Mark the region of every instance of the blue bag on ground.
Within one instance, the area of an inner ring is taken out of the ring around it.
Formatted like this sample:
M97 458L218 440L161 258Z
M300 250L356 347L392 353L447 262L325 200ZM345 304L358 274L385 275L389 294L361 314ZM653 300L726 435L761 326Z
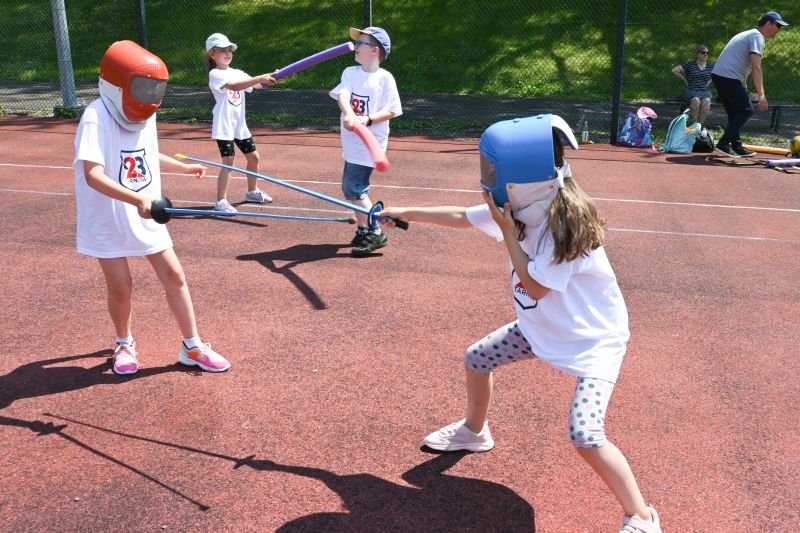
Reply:
M617 135L617 144L635 147L648 147L652 145L651 133L652 129L652 120L658 117L652 109L645 107L640 107L637 113L628 113Z
M698 122L687 126L688 118L688 109L672 120L668 128L665 142L660 152L671 153L688 154L692 152L695 142L700 134L702 127Z

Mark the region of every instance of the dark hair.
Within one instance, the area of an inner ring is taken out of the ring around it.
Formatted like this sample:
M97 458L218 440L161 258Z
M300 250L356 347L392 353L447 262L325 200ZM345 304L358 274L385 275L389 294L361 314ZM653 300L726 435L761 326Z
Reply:
M215 61L211 58L210 54L213 49L212 50L206 51L205 54L204 64L206 76L217 66Z
M554 156L556 167L560 168L564 165L565 161L563 140L560 134L554 127L552 132L553 138Z
M763 15L759 20L757 24L759 28L765 25L769 22L773 22L777 26L781 27L784 25L779 24L775 18L776 14L771 12Z

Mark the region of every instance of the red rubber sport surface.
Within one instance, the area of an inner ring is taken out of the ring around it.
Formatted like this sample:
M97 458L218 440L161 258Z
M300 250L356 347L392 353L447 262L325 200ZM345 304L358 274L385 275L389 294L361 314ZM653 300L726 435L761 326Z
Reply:
M0 259L2 266L0 405L0 531L469 531L609 532L620 528L622 509L569 443L566 422L575 379L534 360L498 370L489 420L497 446L488 453L433 454L420 447L425 434L464 416L463 349L514 317L505 247L480 233L412 223L408 231L390 231L390 245L363 259L350 256L353 225L268 219L173 219L168 225L189 282L202 337L234 364L226 374L206 374L177 364L181 338L154 273L145 259L131 260L134 279L133 325L143 370L132 376L113 375L109 362L114 334L107 311L103 278L96 261L75 251L75 207L72 169L75 121L0 117ZM628 306L632 337L606 421L607 435L628 457L646 500L661 513L664 532L794 532L800 522L800 453L797 446L798 353L800 304L800 180L797 175L755 165L713 163L701 155L670 155L605 145L591 145L569 154L573 172L608 221L606 247ZM392 206L480 204L477 141L400 137L390 139L391 171L373 174L371 198ZM339 199L342 163L337 133L254 130L263 173ZM239 206L253 212L342 217L346 209L263 181L273 204ZM211 209L216 191L216 168L204 179L165 173L163 190L177 208ZM161 151L218 160L218 151L205 126L160 125ZM245 180L233 175L228 198L237 205L244 197Z

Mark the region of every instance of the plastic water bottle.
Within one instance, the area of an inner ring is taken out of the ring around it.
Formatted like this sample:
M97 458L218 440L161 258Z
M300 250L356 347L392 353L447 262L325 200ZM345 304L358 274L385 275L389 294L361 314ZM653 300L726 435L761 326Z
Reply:
M585 144L589 142L589 135L588 120L584 120L581 132L581 143Z

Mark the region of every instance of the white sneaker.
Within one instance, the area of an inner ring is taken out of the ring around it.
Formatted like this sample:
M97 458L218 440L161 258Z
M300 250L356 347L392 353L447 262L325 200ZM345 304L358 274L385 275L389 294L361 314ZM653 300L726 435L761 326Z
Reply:
M250 202L262 204L272 202L272 197L258 188L254 189L256 190L251 191L247 191L245 197L245 202Z
M230 213L234 213L238 212L236 208L231 205L226 199L222 199L215 202L214 206L214 210L224 212Z
M490 450L495 446L488 425L486 421L480 433L474 433L465 426L465 419L448 425L435 432L428 435L424 440L424 444L431 449L442 451L450 451L465 450L475 452L484 452Z
M623 521L623 525L619 532L620 533L662 533L659 517L655 509L650 505L648 508L652 516L652 520L644 520L638 517L632 516L626 516Z

